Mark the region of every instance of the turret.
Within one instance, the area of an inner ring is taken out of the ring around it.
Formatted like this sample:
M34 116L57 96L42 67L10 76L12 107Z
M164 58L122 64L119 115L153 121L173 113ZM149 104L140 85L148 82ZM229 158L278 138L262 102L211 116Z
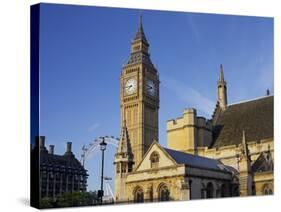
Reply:
M227 105L227 85L225 79L224 81L223 67L221 63L220 68L220 70L219 79L217 83L217 100L221 109L224 110L226 109Z
M168 148L193 154L197 154L198 147L209 147L212 141L212 125L211 121L206 119L207 118L197 116L196 110L192 108L187 108L189 109L185 109L182 116L175 119L169 120L167 122L167 138Z

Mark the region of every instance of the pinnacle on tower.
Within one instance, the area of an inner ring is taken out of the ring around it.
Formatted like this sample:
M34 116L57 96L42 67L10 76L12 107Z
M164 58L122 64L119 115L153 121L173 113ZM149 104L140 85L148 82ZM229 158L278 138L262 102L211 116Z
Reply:
M149 44L144 33L142 22L142 15L139 16L139 21L138 28L137 32L134 38L131 42L131 52L130 57L127 63L127 64L131 64L144 63L149 66L154 67L150 59L149 48Z
M243 153L248 160L250 160L249 152L247 143L246 142L245 132L243 129L242 136L242 149Z
M239 182L240 196L247 196L252 194L252 189L253 177L251 169L251 161L248 148L246 141L245 131L243 129L242 135L242 139L241 156L239 164Z
M242 143L244 151L246 152L247 147L245 135L245 131L243 129L242 134Z
M221 63L220 65L219 80L217 82L218 86L226 86L226 82L224 78L223 67L223 66Z
M122 130L121 138L120 139L120 144L119 142L117 153L124 153L128 154L131 153L131 149L130 145L128 132L126 124L126 120L124 120L124 124Z
M218 97L217 101L219 102L219 105L222 110L225 110L227 107L227 92L226 81L224 79L223 68L222 64L220 64L220 68L219 79L217 82L217 87L218 85L217 90L218 94L217 98Z
M220 69L219 82L225 82L224 79L223 71L223 67L221 63L220 65Z
M148 44L147 40L145 36L142 24L142 15L140 15L139 18L139 23L138 30L135 36L134 41L139 40L140 40L145 43Z

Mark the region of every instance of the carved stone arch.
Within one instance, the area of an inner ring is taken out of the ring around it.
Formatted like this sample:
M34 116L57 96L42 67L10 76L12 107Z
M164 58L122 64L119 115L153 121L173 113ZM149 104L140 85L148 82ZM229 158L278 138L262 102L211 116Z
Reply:
M144 202L144 191L142 187L140 186L136 186L133 190L133 192L134 202L139 203Z
M162 182L162 183L159 184L157 189L158 195L158 200L161 201L169 201L170 199L170 190L167 184Z
M214 186L212 182L208 182L206 188L206 198L213 198L214 196L214 189L215 191Z
M271 183L265 183L262 188L262 191L263 195L272 195L273 193L273 187Z

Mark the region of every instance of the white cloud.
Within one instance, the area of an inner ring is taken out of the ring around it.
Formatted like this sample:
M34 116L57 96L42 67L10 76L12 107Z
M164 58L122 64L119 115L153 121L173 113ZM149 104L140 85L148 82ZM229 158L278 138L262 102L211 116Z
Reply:
M211 115L213 112L215 104L215 102L214 102L193 88L189 87L184 83L181 81L168 77L163 77L162 75L161 80L163 82L163 86L170 90L175 94L178 99L186 103L188 107L192 107L198 110L207 114L207 115Z
M191 16L188 15L187 18L187 25L188 23L190 30L191 28L190 33L192 33L195 39L195 40L197 43L198 45L200 42L200 34L198 30L198 25L199 24L195 23L195 19Z
M100 125L99 123L95 123L93 124L88 128L88 132L92 132L101 126Z

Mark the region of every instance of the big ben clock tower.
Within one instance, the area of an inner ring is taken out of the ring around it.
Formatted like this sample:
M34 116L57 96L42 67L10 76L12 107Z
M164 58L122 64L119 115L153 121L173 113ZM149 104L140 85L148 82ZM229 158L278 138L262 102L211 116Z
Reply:
M132 169L136 168L142 159L144 155L154 140L158 140L158 121L159 99L159 79L158 72L150 60L149 46L143 30L142 22L142 18L140 15L138 31L131 43L131 53L128 61L122 68L120 79L120 97L121 119L121 127L122 131L127 130L127 141L130 147L130 157L134 164ZM123 145L121 141L119 145ZM121 133L122 136L125 132Z

